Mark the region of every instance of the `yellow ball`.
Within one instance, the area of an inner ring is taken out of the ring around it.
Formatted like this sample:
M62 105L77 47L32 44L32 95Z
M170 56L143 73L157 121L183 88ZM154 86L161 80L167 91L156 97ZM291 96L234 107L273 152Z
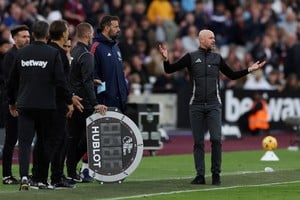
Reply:
M264 150L268 150L269 151L274 150L276 149L278 145L277 140L275 137L271 136L266 136L262 141L262 146Z

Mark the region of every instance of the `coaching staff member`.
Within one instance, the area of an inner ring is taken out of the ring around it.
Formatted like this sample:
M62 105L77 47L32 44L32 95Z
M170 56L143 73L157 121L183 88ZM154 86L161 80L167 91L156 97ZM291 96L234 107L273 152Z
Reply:
M67 119L66 118L66 114L68 110L64 97L63 93L61 93L58 89L56 97L56 117L55 127L56 139L55 150L51 164L51 185L55 186L55 188L59 188L72 187L70 183L64 179L64 166L66 154L67 135L66 124ZM70 66L69 61L65 50L63 49L63 45L68 41L69 35L69 26L66 20L54 20L50 25L49 31L50 39L49 45L59 50L61 59L63 64L63 70L67 80L69 76Z
M19 159L20 174L21 180L20 190L29 190L28 180L29 166L31 147L32 142L36 129L37 139L41 141L42 147L38 153L39 167L38 174L33 174L36 179L35 181L47 185L47 175L49 163L51 159L53 150L53 135L54 120L56 105L56 87L58 87L63 91L65 99L68 105L68 111L67 115L71 116L73 111L72 96L66 86L66 80L64 76L62 64L58 50L50 47L46 44L49 30L49 24L44 21L36 21L32 27L32 35L35 41L31 44L21 49L17 52L16 59L8 81L8 98L10 111L13 116L19 115L18 121ZM18 90L17 97L14 93Z
M123 67L121 52L118 45L117 39L120 33L119 18L116 16L105 15L102 19L100 23L99 27L96 32L93 44L90 51L94 54L95 64L94 74L95 82L98 85L106 83L106 90L97 94L97 98L98 102L105 105L109 107L116 107L122 112L124 112L128 94L128 89L124 74Z
M207 129L210 133L211 149L211 163L212 185L221 185L220 177L221 167L221 150L222 146L221 141L221 100L219 94L219 70L221 72L231 79L237 79L248 74L250 72L261 68L266 62L257 62L248 68L240 71L234 71L228 66L220 55L213 52L213 50L215 43L215 37L212 31L206 29L200 31L199 34L200 48L196 51L186 54L180 59L171 65L168 60L168 51L165 45L159 45L159 49L161 54L164 59L164 69L166 73L171 73L187 67L193 85L192 96L190 100L190 105L189 110L194 143L194 162L197 175L191 184L205 184L204 139L204 135Z
M2 173L3 175L3 184L19 184L19 181L13 176L12 171L12 160L14 148L16 143L17 143L18 133L17 129L18 125L17 121L18 121L17 117L13 117L10 113L8 108L7 95L6 88L4 92L5 98L5 105L6 109L5 116L5 140L3 148L3 152L2 165L3 169ZM11 31L11 35L14 41L14 45L5 55L3 61L3 68L5 85L6 85L9 77L9 73L12 67L17 51L21 48L29 44L30 40L30 35L28 26L24 25L16 25Z
M101 114L105 114L107 107L98 103L96 97L94 89L94 57L90 51L88 46L91 44L94 33L93 27L88 23L80 23L76 28L76 32L78 40L77 44L71 52L71 56L74 58L71 65L70 79L70 83L71 91L80 96L83 97L82 104L84 108L83 113L76 110L74 112L68 123L69 127L69 139L67 159L66 163L68 176L72 181L74 183L82 181L80 177L76 172L77 165L81 158L87 150L86 133L86 118L93 114L94 111L100 112Z

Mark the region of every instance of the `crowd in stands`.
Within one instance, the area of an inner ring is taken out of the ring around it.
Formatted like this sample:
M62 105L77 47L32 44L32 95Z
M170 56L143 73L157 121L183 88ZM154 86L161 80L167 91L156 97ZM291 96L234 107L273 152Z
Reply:
M116 15L120 17L122 34L119 39L119 43L124 63L124 70L129 83L133 85L140 84L143 92L145 85L150 86L154 92L176 92L177 88L187 81L188 77L184 71L169 75L164 75L161 57L157 49L158 43L166 43L170 50L170 61L174 61L182 56L187 52L196 50L199 45L198 34L201 29L207 28L212 30L216 37L216 51L220 52L232 68L238 70L247 67L256 60L266 60L267 64L262 71L258 71L242 79L236 80L229 80L220 73L221 87L226 88L261 89L270 90L294 90L299 88L300 68L300 2L296 0L222 0L113 0L109 1L101 0L9 0L2 0L0 4L0 26L1 38L0 47L11 42L10 29L19 24L25 24L29 27L37 20L45 20L49 22L59 19L64 19L68 21L72 38L72 47L76 42L74 35L74 28L78 23L86 21L96 28L102 16L106 14ZM1 47L1 54L6 53Z

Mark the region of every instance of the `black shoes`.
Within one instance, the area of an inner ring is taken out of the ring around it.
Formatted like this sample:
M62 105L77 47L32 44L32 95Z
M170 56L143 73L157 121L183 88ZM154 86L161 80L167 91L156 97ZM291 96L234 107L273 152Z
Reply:
M218 185L216 186L221 185L220 176L219 174L213 174L212 177L212 185Z
M75 184L73 184L66 180L61 179L61 181L55 183L53 182L50 184L56 189L64 189L71 188L75 188Z
M206 184L205 179L205 177L201 175L197 175L191 182L191 184ZM216 185L217 186L221 185L220 176L219 174L213 174L212 177L212 185Z
M81 176L78 174L76 174L73 176L66 177L70 184L82 183L83 182Z
M30 186L31 189L38 189L36 190L41 189L49 189L51 190L56 189L54 187L46 182L39 182L31 181Z
M197 175L191 182L191 184L206 184L205 181L205 180L204 176L200 175Z
M13 176L6 176L8 177L4 177L3 180L3 184L9 185L16 184L20 184L20 182Z

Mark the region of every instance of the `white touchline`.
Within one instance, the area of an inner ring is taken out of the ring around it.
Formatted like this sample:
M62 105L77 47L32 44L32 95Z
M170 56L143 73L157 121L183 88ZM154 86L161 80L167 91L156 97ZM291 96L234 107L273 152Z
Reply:
M141 195L136 195L123 197L109 198L109 200L118 200L129 199L138 198L155 196L164 195L168 195L184 193L199 192L207 191L224 190L239 188L259 187L263 186L278 185L282 185L294 183L300 183L300 181L292 181L288 182L282 182L268 183L252 185L241 185L225 187L219 187L202 189L188 190L182 190L166 192L154 193L145 194ZM94 199L97 200L99 199Z
M194 178L194 176L184 176L182 177L178 177L166 178L162 178L158 179L156 178L150 179L152 178L146 179L132 179L131 177L130 181L137 182L152 181L169 180L176 180L185 179ZM263 173L267 173L263 170L259 170L261 171L243 171L233 172L221 173L221 176L234 175L252 174ZM276 170L276 172L283 171L287 171L292 170L294 169L285 169L283 170ZM205 177L211 177L209 176L211 175L207 176Z

